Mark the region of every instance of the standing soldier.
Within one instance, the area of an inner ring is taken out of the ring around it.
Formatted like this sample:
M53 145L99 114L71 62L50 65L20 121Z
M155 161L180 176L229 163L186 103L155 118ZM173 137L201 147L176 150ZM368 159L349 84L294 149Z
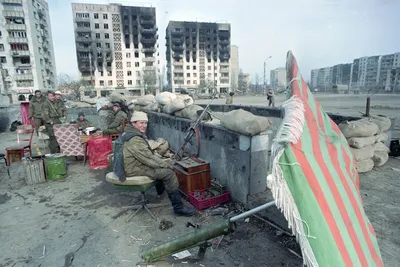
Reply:
M29 107L29 113L28 118L30 121L33 117L36 132L38 135L38 129L42 124L42 105L45 100L43 96L42 98L41 92L40 90L36 90L35 93L35 95L30 102Z
M227 97L225 105L226 104L233 104L233 100L234 92L230 92L228 97Z
M269 90L267 94L267 100L269 100L268 106L276 107L275 106L275 101L274 96L275 98L273 91L271 90Z
M61 117L65 119L67 116L67 109L64 103L64 102L61 97L61 92L59 91L57 91L53 94L55 94L55 100L57 108Z
M47 98L42 105L42 114L46 129L47 132L49 136L49 146L50 152L51 154L60 152L59 151L59 146L54 134L53 125L56 124L61 124L60 117L61 119L61 114L60 114L58 109L57 108L57 104L55 99L55 95L52 91L48 91L48 96Z

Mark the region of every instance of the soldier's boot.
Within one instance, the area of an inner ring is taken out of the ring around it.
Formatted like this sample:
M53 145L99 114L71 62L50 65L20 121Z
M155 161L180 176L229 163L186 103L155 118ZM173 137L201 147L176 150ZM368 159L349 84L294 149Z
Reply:
M179 190L177 190L172 193L169 193L168 196L171 201L174 211L174 213L178 216L191 216L195 214L196 210L194 207L187 207L183 204Z
M155 182L155 186L157 193L158 196L161 196L165 190L164 182L161 180L156 180Z

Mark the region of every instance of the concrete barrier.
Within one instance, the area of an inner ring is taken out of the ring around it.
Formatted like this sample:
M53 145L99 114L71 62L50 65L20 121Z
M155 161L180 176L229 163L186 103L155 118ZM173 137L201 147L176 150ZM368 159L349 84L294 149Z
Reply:
M247 204L249 197L264 191L266 188L266 174L268 173L269 159L268 153L270 140L272 131L266 132L256 136L250 137L246 136L230 131L223 127L209 123L201 123L199 127L200 138L199 157L210 162L210 171L212 179L216 179L223 184L226 184L231 193L232 198L244 204ZM168 140L171 148L176 152L183 143L185 133L189 127L191 122L190 120L161 113L149 112L149 119L148 138L153 139L161 137ZM188 145L189 150L194 154L198 149L194 135L192 145Z

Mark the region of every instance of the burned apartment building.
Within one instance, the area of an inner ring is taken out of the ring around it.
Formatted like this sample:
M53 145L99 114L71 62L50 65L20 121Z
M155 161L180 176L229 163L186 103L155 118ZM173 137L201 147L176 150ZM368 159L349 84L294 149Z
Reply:
M113 90L138 94L148 93L158 86L159 65L158 40L156 21L156 11L154 7L148 7L126 6L118 4L93 4L73 3L72 5L78 67L83 80L94 87L97 95L106 96ZM91 91L85 91L88 95Z
M180 88L191 89L201 89L209 93L214 92L226 93L231 91L230 84L231 32L230 24L226 23L184 22L186 21L170 21L166 30L166 49L167 77L170 91L174 92Z
M27 95L32 93L36 90L45 90L54 89L56 78L56 73L53 44L51 30L48 3L44 0L33 0L29 1L17 0L2 0L0 4L0 11L2 14L3 23L0 24L0 56L1 64L0 75L1 73L0 83L1 93L14 95L21 94Z

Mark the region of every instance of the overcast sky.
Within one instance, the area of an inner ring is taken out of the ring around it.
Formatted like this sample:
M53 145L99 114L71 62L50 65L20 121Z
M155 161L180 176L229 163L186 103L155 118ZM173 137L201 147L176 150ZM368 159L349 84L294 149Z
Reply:
M298 61L301 72L305 78L309 78L311 69L351 62L355 57L368 56L400 52L400 0L279 0L156 0L150 1L140 0L128 1L84 0L80 1L62 0L48 0L49 4L57 71L59 73L65 73L73 77L79 77L76 59L71 2L108 4L115 2L128 5L151 6L156 7L157 21L159 32L160 55L165 58L165 28L170 20L225 22L231 23L232 38L231 43L239 46L239 63L244 72L248 72L253 76L257 73L262 76L264 59L273 56L267 62L267 77L269 81L269 70L285 66L286 54L288 50L292 50Z

